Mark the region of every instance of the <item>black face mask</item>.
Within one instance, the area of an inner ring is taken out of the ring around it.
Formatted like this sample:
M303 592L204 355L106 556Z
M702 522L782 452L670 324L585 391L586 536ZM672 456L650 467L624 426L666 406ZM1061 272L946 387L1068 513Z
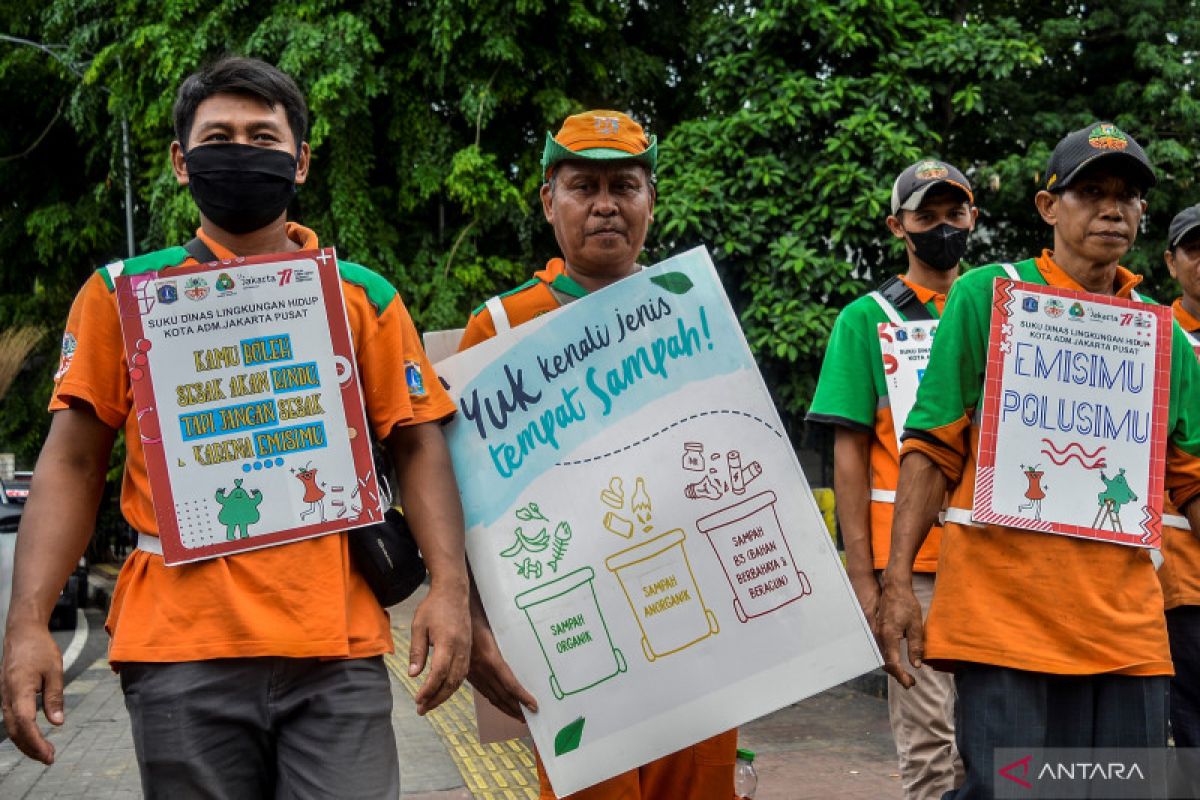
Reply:
M965 252L970 229L960 228L944 223L925 232L916 232L906 231L913 244L917 258L934 269L941 271L948 271L957 265Z
M265 227L281 215L296 192L295 178L297 167L297 159L288 152L241 144L211 144L195 147L185 155L191 194L202 213L220 228L235 234L243 234Z

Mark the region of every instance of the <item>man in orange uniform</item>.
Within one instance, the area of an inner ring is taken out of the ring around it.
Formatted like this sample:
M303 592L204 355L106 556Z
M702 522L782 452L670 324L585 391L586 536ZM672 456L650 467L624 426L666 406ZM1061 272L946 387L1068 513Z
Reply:
M847 573L868 622L874 627L882 572L888 560L899 458L893 409L884 372L878 327L881 323L927 320L922 330L933 328L944 307L947 293L959 274L959 264L978 214L969 182L956 167L937 160L921 160L904 169L894 182L888 228L906 247L907 273L887 279L878 289L850 303L838 316L830 337L808 420L834 426L834 485L840 530L845 547ZM890 677L888 681L888 708L906 800L938 800L961 779L961 763L954 746L954 690L952 676L924 668L917 686L907 691ZM914 590L926 612L934 591L941 528L934 528L918 554L914 568Z
M1034 204L1053 232L1053 249L1019 263L979 267L960 278L951 291L914 408L906 421L892 543L879 610L880 641L887 671L907 686L915 680L900 663L901 638L907 638L911 662L954 670L958 702L956 737L967 775L954 800L993 798L999 770L1021 767L996 761L996 748L1164 748L1167 741L1167 690L1172 667L1160 588L1149 553L1145 549L971 521L980 430L978 413L987 358L994 278L1008 276L1030 283L1128 298L1142 279L1118 264L1134 242L1155 176L1146 154L1133 138L1110 123L1098 122L1065 136L1055 148ZM1175 505L1200 529L1200 408L1200 368L1182 332L1177 329L1171 343L1165 486ZM949 492L936 588L926 624L912 589L912 568L920 546ZM1036 769L1019 778L1040 781Z
M568 117L555 137L547 136L542 165L546 182L540 191L545 217L552 226L564 258L554 258L528 282L476 309L465 329L460 351L639 271L637 262L652 216L656 193L653 181L657 152L657 140L647 138L639 124L617 111L592 111ZM574 800L727 800L732 796L737 731L730 731L569 796ZM469 680L489 700L514 718L522 718L521 705L536 713L536 701L518 682L500 654L477 596L472 597L473 646ZM538 768L542 799L553 800L555 796L539 760Z
M1170 694L1170 727L1177 748L1200 748L1200 543L1195 534L1184 525L1165 527L1162 551L1164 559L1158 574L1163 590L1172 660L1175 668ZM1175 320L1187 335L1193 348L1200 353L1200 204L1183 210L1171 222L1168 231L1168 247L1163 256L1172 277L1179 283L1182 295L1174 301L1172 309ZM1189 754L1190 759L1182 762L1190 769L1178 779L1187 783L1179 788L1179 796L1200 796L1200 767L1194 754ZM1179 514L1172 507L1164 510L1164 522Z
M90 539L115 436L123 428L127 447L121 505L140 542L119 575L106 628L112 635L109 659L120 674L145 793L148 797L399 796L396 744L390 722L390 684L381 656L393 650L388 617L350 561L345 534L340 533L180 566L164 566L113 288L113 277L196 264L192 251L223 258L318 248L317 234L286 219L287 204L308 175L307 108L294 81L274 67L253 59L225 57L184 80L177 97L171 163L180 184L188 186L201 214L196 241L101 268L85 283L70 312L51 407L54 414L21 523L4 655L3 710L7 732L25 754L49 765L56 752L36 724L36 694L43 694L46 718L56 726L64 723L62 659L46 626L56 595ZM343 261L338 267L371 431L392 453L405 509L433 580L414 620L410 675L423 671L430 646L436 645L427 682L416 700L422 714L449 697L465 675L469 654L468 590L461 509L441 423L454 409L429 365L403 302L388 281L363 267Z

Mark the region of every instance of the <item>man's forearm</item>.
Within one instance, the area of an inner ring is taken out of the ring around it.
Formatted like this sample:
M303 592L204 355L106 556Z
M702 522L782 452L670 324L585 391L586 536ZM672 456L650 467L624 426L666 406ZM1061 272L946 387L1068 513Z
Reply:
M885 579L910 582L916 555L936 521L944 500L947 482L945 476L933 461L920 452L911 452L901 462L892 532L891 549Z
M48 436L35 468L28 498L23 510L15 550L12 592L8 622L9 628L28 623L43 626L47 623L61 589L86 548L94 529L97 509L103 491L108 460L115 434L89 410L71 409L56 413Z
M464 550L464 524L460 498L445 439L437 422L399 428L389 437L388 444L396 469L399 492L405 514L429 571L433 585L464 591L469 587Z
M870 575L874 572L874 559L870 531L870 471L869 452L870 442L868 434L839 429L835 436L834 459L834 492L837 504L837 515L843 542L848 574L853 578Z

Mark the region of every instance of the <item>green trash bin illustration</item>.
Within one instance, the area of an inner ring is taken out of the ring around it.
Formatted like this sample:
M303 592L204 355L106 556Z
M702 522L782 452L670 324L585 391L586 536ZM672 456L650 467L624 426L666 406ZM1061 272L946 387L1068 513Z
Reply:
M607 568L616 574L619 580L643 634L641 642L643 652L648 661L683 650L719 632L718 622L713 612L705 606L684 548L685 534L682 529L674 529L652 539L611 555L606 561Z
M593 582L595 574L591 567L583 567L559 578L523 592L515 597L516 605L524 611L533 629L550 671L550 686L556 700L583 691L627 671L627 663L622 653L613 643L596 598Z

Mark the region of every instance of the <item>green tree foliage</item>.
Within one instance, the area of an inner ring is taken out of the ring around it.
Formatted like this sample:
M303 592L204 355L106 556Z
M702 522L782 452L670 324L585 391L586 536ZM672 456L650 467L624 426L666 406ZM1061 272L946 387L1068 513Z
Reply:
M948 147L951 130L989 125L984 87L1010 80L1038 64L1042 57L1035 35L1005 17L962 22L961 15L927 13L930 4L899 0L895 2L769 3L752 15L739 12L712 21L701 93L705 114L671 130L661 184L660 242L666 250L694 240L710 243L742 310L742 323L779 402L795 415L808 404L830 327L841 306L903 267L903 249L885 229L893 178L908 164L924 156L952 157Z

